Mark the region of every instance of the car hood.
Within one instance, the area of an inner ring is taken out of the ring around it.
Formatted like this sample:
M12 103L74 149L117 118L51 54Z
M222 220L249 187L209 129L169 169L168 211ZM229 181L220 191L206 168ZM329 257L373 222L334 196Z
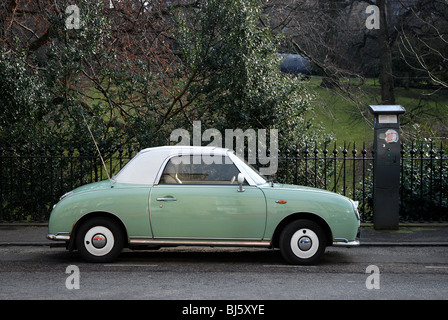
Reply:
M103 180L105 181L96 182L81 186L73 190L72 192L75 193L83 192L88 191L99 189L102 189L111 188L111 184L113 187L114 182L109 180Z
M351 201L348 197L339 194L334 192L322 189L312 187L304 186L289 184L285 184L275 183L273 184L269 183L267 183L259 186L261 188L267 193L274 192L272 193L277 193L282 191L301 192L310 192L316 194L320 194L347 199Z
M84 185L77 188L69 192L68 192L61 196L60 200L61 200L67 197L78 193L96 190L102 189L106 189L111 188L111 184L112 186L116 183L112 180L103 180L105 181L96 182Z

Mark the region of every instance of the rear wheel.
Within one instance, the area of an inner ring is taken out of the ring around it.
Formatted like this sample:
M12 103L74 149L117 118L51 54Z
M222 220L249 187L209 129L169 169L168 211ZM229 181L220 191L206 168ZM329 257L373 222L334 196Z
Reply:
M78 250L82 258L90 262L112 262L119 256L124 244L124 235L120 228L116 223L109 219L101 217L89 219L81 225L76 237L76 242Z
M296 220L287 225L280 235L280 248L282 255L285 259L287 261L292 264L314 264L321 258L325 251L326 243L326 238L323 229L315 222L308 220Z

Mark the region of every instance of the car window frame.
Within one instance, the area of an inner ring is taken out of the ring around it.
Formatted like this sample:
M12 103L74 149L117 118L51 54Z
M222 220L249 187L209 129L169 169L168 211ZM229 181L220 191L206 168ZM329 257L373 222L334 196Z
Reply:
M201 159L200 162L195 162L194 155L184 156L181 155L176 158L171 158L166 164L161 176L159 183L164 185L169 184L202 185L238 185L237 178L241 172L238 168L228 156L228 155L223 154L221 155L213 155L221 162L212 162L209 164L202 158L203 156L195 156ZM166 182L165 175L171 176L173 181L171 182ZM182 157L186 157L187 162L177 161ZM176 179L179 182L175 182Z
M180 153L176 153L169 156L163 161L157 174L153 185L168 186L226 186L224 187L230 186L237 187L239 184L212 184L214 183L206 184L170 184L160 183L163 173L170 160L175 157L184 156L203 156L208 154L197 153L193 152L191 153L185 152ZM219 154L213 154L213 156L227 156L232 162L240 173L244 175L245 181L250 186L255 186L257 185L249 174L248 174L243 166L235 161L235 159L240 160L231 152L227 151Z

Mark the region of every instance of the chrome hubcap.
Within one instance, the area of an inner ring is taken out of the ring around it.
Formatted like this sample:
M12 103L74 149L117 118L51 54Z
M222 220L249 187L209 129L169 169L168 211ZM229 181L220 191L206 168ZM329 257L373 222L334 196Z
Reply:
M91 242L94 247L99 249L104 247L105 246L107 242L107 238L102 234L99 233L94 235Z
M307 259L313 257L317 252L319 248L319 239L316 233L312 230L307 228L303 228L296 231L292 236L290 243L292 252L298 257L303 259Z
M102 226L97 226L92 228L85 234L84 239L84 245L87 251L91 254L95 256L102 256L106 255L113 249L115 240L113 235L111 231L107 228Z
M309 237L305 236L304 236L299 239L298 244L299 248L303 251L308 251L312 246L312 241Z

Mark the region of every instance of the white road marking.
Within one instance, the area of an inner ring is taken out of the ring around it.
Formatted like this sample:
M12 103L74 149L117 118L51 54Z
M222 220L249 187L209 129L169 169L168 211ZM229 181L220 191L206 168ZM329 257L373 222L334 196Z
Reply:
M263 265L263 267L271 267L288 268L304 268L311 267L315 267L317 266L309 265Z
M148 264L105 264L102 266L107 267L158 267L158 265Z

